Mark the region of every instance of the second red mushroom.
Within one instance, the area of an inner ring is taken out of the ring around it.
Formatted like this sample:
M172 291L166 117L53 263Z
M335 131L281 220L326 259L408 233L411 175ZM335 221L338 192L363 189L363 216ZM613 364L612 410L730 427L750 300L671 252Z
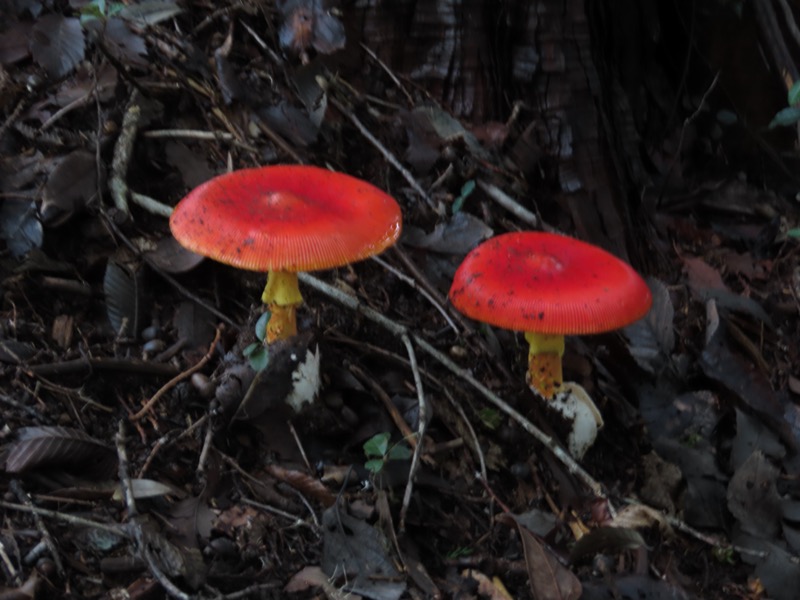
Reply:
M523 331L529 344L528 382L543 398L551 399L561 388L563 380L561 362L564 351L564 336L600 333L623 327L643 317L650 309L652 298L647 284L629 265L601 248L564 236L538 232L506 233L489 240L469 253L456 272L449 296L452 303L460 312L473 319L510 330Z

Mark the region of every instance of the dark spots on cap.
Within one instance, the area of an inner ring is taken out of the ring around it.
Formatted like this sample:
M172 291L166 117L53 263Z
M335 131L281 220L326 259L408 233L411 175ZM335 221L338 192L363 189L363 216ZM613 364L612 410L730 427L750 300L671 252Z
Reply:
M255 241L254 238L250 237L243 239L243 244L246 246L250 246L254 244Z
M545 315L545 313L544 312L540 312L538 315L539 320L543 320Z

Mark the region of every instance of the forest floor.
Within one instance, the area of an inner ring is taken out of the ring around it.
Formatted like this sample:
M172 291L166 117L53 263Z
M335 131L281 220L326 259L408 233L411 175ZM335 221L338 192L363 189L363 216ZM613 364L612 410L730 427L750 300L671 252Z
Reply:
M39 2L17 2L26 12L0 35L0 214L2 297L0 328L0 400L3 404L0 555L4 598L375 598L793 598L800 587L800 210L789 173L753 185L738 171L692 176L681 158L667 168L686 175L682 186L659 191L642 208L644 225L633 235L649 254L641 266L655 301L646 318L619 332L567 339L563 373L589 392L605 420L596 441L578 461L564 450L569 426L525 385L526 347L521 335L470 322L451 307L446 297L455 269L470 249L500 232L568 226L558 207L539 212L551 199L531 192L505 162L506 123L472 131L435 104L418 102L386 65L372 65L392 95L371 97L326 70L314 57L341 44L335 16L321 14L306 44L274 14L197 7L188 15L169 2L151 3L144 13L93 1L72 12L29 15ZM404 231L399 243L379 258L303 277L298 337L271 346L266 369L259 345L263 274L237 270L184 251L171 236L167 216L187 191L228 170L277 163L323 165L364 179L395 196L404 213ZM294 380L314 383L314 362L320 362L316 401L295 412L283 402ZM417 137L408 116L429 135Z

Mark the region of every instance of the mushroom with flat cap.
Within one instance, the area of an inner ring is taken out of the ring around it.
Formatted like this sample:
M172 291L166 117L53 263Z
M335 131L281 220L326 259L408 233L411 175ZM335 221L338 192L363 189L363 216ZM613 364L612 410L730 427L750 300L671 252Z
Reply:
M373 185L351 176L311 166L282 165L239 170L213 178L191 191L175 208L170 219L171 231L180 244L190 250L234 267L269 273L262 298L272 314L267 327L267 341L284 339L296 334L296 309L302 302L296 273L338 267L378 254L396 242L403 224L400 207L393 198Z
M561 361L564 351L564 336L600 333L623 327L645 316L652 303L651 293L646 283L629 265L601 248L565 236L539 232L518 232L496 236L472 250L457 269L449 295L450 301L461 312L472 319L511 330L524 331L529 345L528 383L544 398L551 399L563 383Z

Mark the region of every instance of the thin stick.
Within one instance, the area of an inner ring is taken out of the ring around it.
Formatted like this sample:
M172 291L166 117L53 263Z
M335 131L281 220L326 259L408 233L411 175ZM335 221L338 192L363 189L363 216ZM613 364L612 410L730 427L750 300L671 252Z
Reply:
M128 196L143 208L155 214L168 217L171 213L172 208L147 196L131 192L126 182L127 172L132 156L134 144L142 115L142 97L138 90L134 90L123 118L120 134L115 145L112 163L112 175L108 185L115 205L127 218L130 214L130 208L128 202Z
M420 457L424 444L424 436L428 418L428 407L422 385L421 376L418 369L414 348L408 335L402 335L402 339L407 349L418 398L419 411L418 420L417 443L414 449L400 513L399 529L402 534L405 530L406 516L410 505L416 473L420 463Z
M410 428L389 396L379 383L357 366L351 364L348 368L358 379L367 384L382 403L385 409L389 414L391 418L403 437L413 449L416 449L417 443L414 433Z
M488 182L478 179L476 185L498 204L510 212L516 217L537 230L540 226L539 218L533 213L521 205L498 187ZM550 231L554 228L549 227L542 223L541 226L545 231Z
M361 134L380 152L391 166L395 168L408 183L426 202L434 212L440 215L442 211L412 175L400 162L366 127L351 110L341 102L330 94L328 94L328 100L334 106L352 122ZM322 88L326 90L329 86L327 82L323 82Z
M376 61L381 68L385 71L395 84L398 89L405 95L409 105L413 107L415 104L413 97L405 88L397 77L381 59L377 56L373 50L363 43L359 44L375 62Z
M313 470L309 461L307 454L298 434L296 430L291 421L287 421L287 426L300 453L304 463L309 473L313 473Z
M373 256L372 260L378 263L384 268L406 283L428 300L435 309L439 312L456 334L460 333L457 327L440 302L415 280L411 277L403 273L388 263L377 256Z
M399 337L407 334L425 352L478 391L493 405L515 421L544 446L573 474L580 480L599 498L607 498L601 485L595 480L563 449L555 441L497 395L475 379L470 373L457 365L445 355L415 333L410 333L407 328L395 322L334 287L306 273L301 273L297 276L305 284L316 289L339 303L359 313Z
M120 419L115 439L119 464L118 469L120 482L126 507L128 512L129 524L135 546L140 556L147 564L150 572L164 589L168 595L179 600L191 600L189 595L180 590L167 576L160 567L159 560L153 552L146 538L143 526L140 521L128 468L129 463L125 443L125 421Z
M59 553L58 548L39 514L32 513L37 529L38 529L55 565L57 573L62 579L65 578L65 573L64 566ZM9 486L11 490L21 503L32 508L33 503L30 497L22 487L18 480L11 480Z
M172 139L190 139L204 141L222 141L229 142L238 147L251 152L257 152L256 148L240 141L232 134L227 132L183 129L163 129L159 130L151 130L141 133L144 138L159 139L163 138Z
M144 405L137 413L128 418L134 422L139 420L144 417L159 400L164 395L176 385L204 367L205 365L212 357L221 334L222 326L218 326L216 330L215 336L206 354L192 367L177 375L158 390Z
M471 437L473 451L478 458L480 469L480 474L483 479L488 481L488 476L485 459L478 437L461 404L456 401L449 389L443 387L443 391L449 402L458 413L464 422Z
M208 419L210 421L205 433L203 445L198 460L197 473L200 474L205 472L206 464L213 441L213 436L216 429L215 424L216 419L206 414L200 421Z
M39 515L69 524L73 526L91 528L108 532L117 535L121 537L130 538L129 530L124 526L117 524L109 524L91 520L60 512L35 506L27 506L23 504L12 503L0 500L0 508L2 508Z

